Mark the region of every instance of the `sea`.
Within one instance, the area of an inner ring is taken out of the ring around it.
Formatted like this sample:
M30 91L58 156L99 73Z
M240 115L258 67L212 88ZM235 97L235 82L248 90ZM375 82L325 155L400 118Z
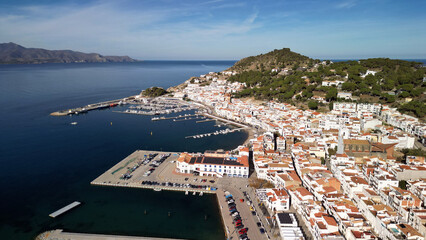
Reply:
M134 95L151 86L168 87L177 85L192 77L214 71L221 71L233 65L236 61L145 61L134 63L95 63L20 65L0 65L0 172L0 239L34 239L39 233L54 229L75 232L189 239L224 239L224 231L215 195L195 196L177 192L92 186L90 182L137 149L151 150L199 152L218 149L230 150L235 148L247 139L247 133L242 132L187 140L185 136L211 132L221 129L215 126L215 122L197 123L193 120L176 122L170 121L151 121L151 116L121 114L113 111L125 110L125 106L109 109L92 111L86 114L60 117L49 116L50 112ZM47 215L75 201L81 201L82 205L56 218L52 218Z

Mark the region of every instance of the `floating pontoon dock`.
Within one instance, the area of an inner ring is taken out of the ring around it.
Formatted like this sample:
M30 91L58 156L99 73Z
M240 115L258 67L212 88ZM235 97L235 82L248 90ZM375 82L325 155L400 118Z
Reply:
M80 202L76 201L72 203L54 212L49 215L50 217L54 218L64 213L81 204Z

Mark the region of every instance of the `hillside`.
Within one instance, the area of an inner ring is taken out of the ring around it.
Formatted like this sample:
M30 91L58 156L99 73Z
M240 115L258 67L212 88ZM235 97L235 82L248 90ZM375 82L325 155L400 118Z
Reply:
M135 62L137 61L127 56L103 56L99 54L95 53L85 53L68 50L49 50L37 48L26 48L17 44L13 43L2 43L0 46L0 64L18 64L53 63L64 63L87 62Z
M313 109L328 108L334 101L379 102L396 107L402 112L414 115L421 118L426 117L425 91L426 87L426 69L421 63L383 58L377 58L355 61L335 62L314 60L300 54L292 52L287 48L267 53L242 59L227 71L237 71L236 75L229 77L229 81L243 82L247 85L245 89L234 94L234 97L253 97L264 100L273 100L292 103L296 105Z
M236 63L230 68L228 70L244 71L253 70L270 70L276 68L292 67L297 66L304 65L313 64L314 60L300 54L293 52L288 48L284 48L279 50L276 49L268 53L255 56L252 56L242 59Z

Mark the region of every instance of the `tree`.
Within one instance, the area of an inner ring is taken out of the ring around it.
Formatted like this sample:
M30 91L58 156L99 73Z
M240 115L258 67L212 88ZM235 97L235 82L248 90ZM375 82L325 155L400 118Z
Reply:
M387 95L385 95L386 101L388 103L392 103L396 101L394 100L396 100L394 95L385 94Z
M311 91L305 90L302 92L302 96L308 99L310 99L313 95L313 93Z
M399 188L404 189L402 190L407 190L407 182L404 180L399 181L399 185L398 183Z
M335 87L331 87L333 88L330 88L326 95L326 97L325 97L327 101L333 101L337 99L337 96L338 92L336 88Z
M398 97L403 98L409 97L410 95L408 92L404 91L402 91L398 96Z
M399 111L403 113L412 113L417 116L417 117L422 118L425 116L426 116L426 105L424 102L416 101L418 100L414 100L412 101L402 105L398 108Z
M346 82L342 84L342 90L347 91L351 91L351 92L357 89L357 85L355 83L351 82Z
M167 94L168 92L164 89L160 87L152 87L150 88L149 88L143 91L142 94L145 96L152 97L156 97Z
M314 110L318 109L318 102L316 101L310 101L308 104L309 109Z

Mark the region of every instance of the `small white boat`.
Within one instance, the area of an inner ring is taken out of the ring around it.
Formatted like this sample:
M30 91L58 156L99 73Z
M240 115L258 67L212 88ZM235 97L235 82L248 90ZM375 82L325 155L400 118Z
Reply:
M75 122L72 122L71 125L77 125L79 123Z
M160 188L154 188L154 191L162 191L162 189Z

